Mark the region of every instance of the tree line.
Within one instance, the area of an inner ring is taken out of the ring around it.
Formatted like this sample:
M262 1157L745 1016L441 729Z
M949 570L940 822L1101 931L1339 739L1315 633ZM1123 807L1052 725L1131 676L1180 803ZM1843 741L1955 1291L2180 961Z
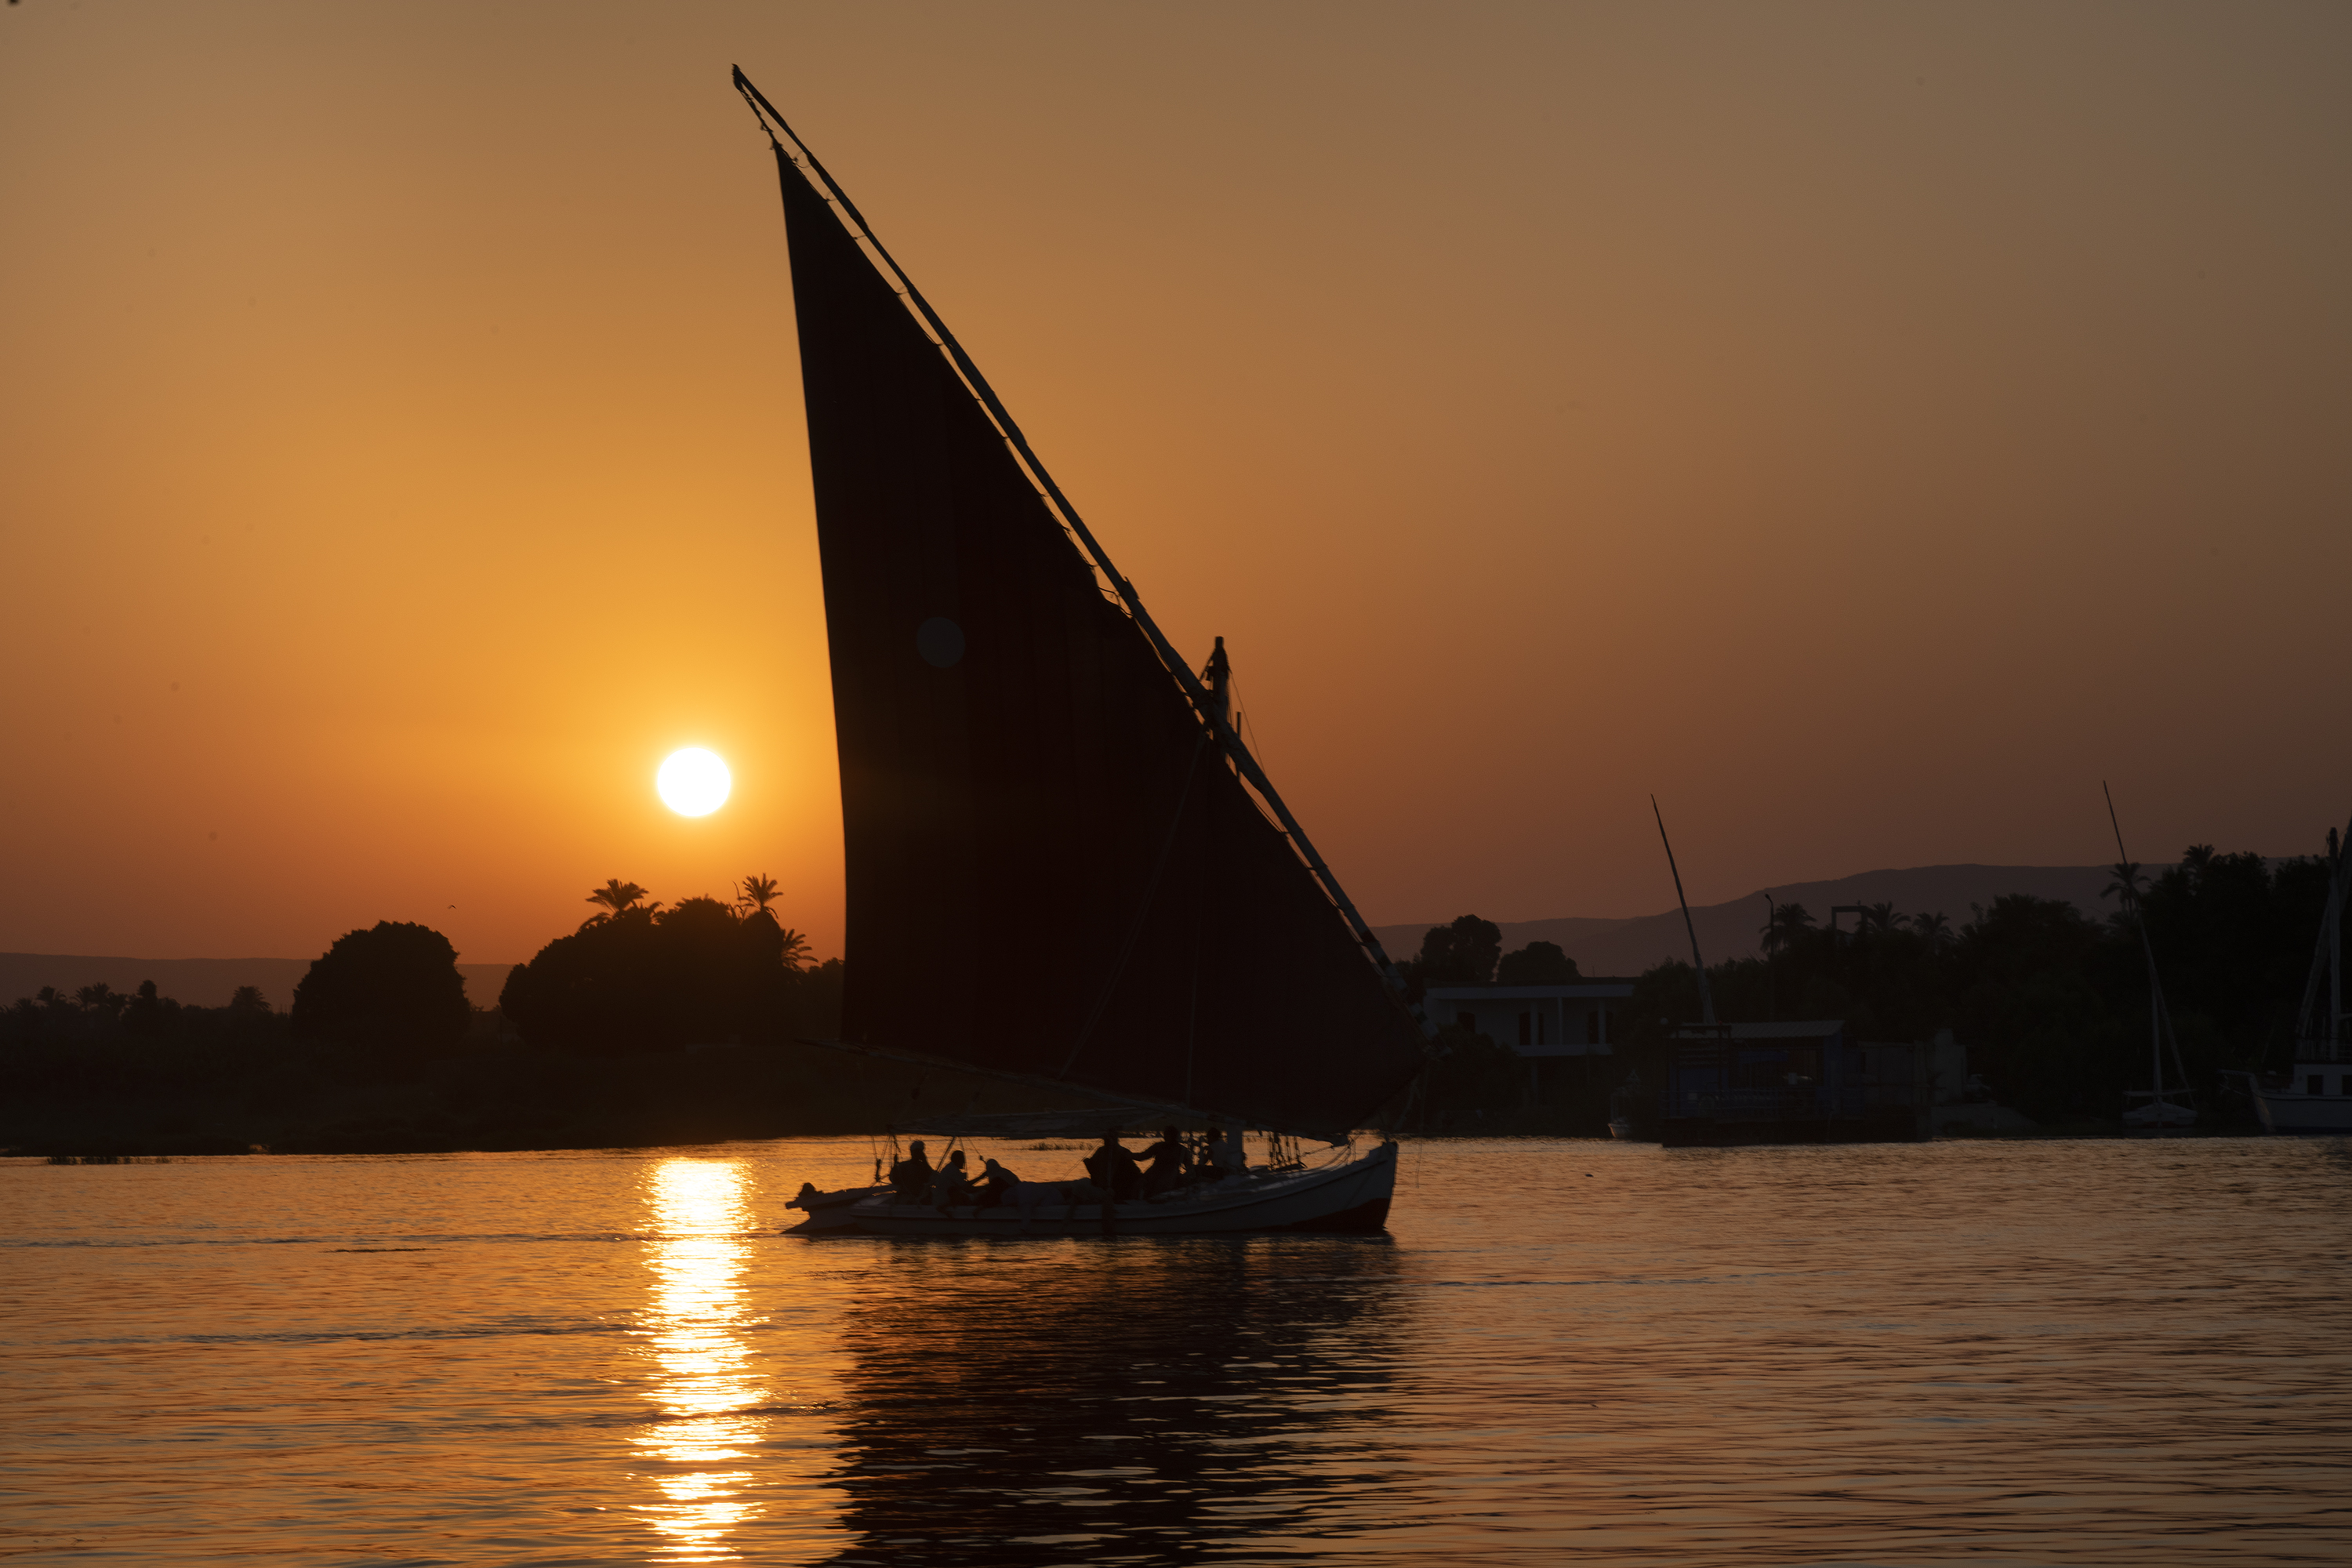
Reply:
M697 896L667 906L618 878L589 895L595 912L511 972L496 1007L470 1006L448 938L425 924L386 921L344 933L310 964L286 1011L273 1011L257 987L241 987L226 1007L190 1006L161 994L152 980L128 996L103 984L43 991L0 1011L0 1149L36 1153L238 1153L257 1148L328 1152L642 1145L853 1130L872 1123L874 1097L903 1092L828 1052L790 1047L796 1037L838 1035L841 961L812 962L806 939L775 918L776 881L752 875L726 900ZM705 1044L785 1047L686 1054L682 1047Z
M1971 1068L2002 1101L2047 1124L2116 1120L2126 1088L2147 1088L2153 1013L2147 951L2151 949L2190 1088L2225 1121L2246 1110L2223 1091L2224 1071L2277 1072L2289 1067L2295 1013L2323 916L2329 861L2318 856L2277 860L2198 845L2153 875L2137 862L2114 865L2101 911L2024 894L2001 896L1957 924L1944 911L1906 914L1885 903L1868 908L1851 930L1830 930L1800 903L1776 904L1759 933L1762 955L1709 964L1708 987L1717 1018L1728 1022L1840 1018L1856 1041L1925 1041L1947 1027L1969 1049ZM1410 989L1443 983L1564 984L1578 980L1573 962L1545 942L1504 954L1495 924L1470 915L1430 931L1406 971ZM1701 1016L1697 975L1688 962L1670 959L1634 978L1633 995L1612 1013L1615 1052L1654 1087L1671 1031ZM2178 1081L2168 1047L2167 1083Z
M594 1055L676 1048L697 1043L782 1043L803 1035L837 1035L843 968L839 958L813 963L805 937L780 922L772 909L778 888L772 878L753 875L738 883L732 901L696 896L665 907L638 884L614 879L588 897L600 909L574 932L554 940L510 973L500 997L501 1012L527 1043Z
M184 1004L160 994L155 981L146 980L131 994L118 992L102 981L70 990L43 985L32 996L18 998L0 1015L0 1039L90 1040L122 1037L139 1039L215 1038L268 1037L283 1033L287 1019L273 1009L258 986L237 986L226 1005L210 1008Z
M805 937L776 918L777 880L757 874L740 879L730 900L699 895L666 906L635 883L614 878L587 896L598 911L510 973L494 1010L470 1006L453 946L443 933L418 923L384 921L343 934L310 966L285 1015L274 1014L258 987L239 987L226 1008L198 1008L159 994L152 979L129 996L100 983L69 994L50 986L0 1013L0 1037L68 1039L271 1034L382 1050L430 1052L455 1048L472 1033L494 1038L509 1028L527 1046L594 1055L673 1050L694 1044L777 1043L801 1035L838 1033L841 961L814 963Z

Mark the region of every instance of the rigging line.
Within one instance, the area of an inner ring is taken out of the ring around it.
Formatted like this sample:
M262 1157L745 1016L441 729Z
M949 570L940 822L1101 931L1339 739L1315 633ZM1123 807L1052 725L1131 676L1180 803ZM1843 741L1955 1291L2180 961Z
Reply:
M2141 939L2151 986L2152 1026L2158 1038L2168 1044L2182 1081L2183 1096L2192 1093L2164 994L2146 916L2136 893L2126 887L2124 897L2134 914ZM2118 873L2129 862L2109 787L2104 779L2102 788L2118 849ZM2151 1094L2159 1100L2164 1093L2159 1060L2155 1068ZM2160 1117L2156 1129L2162 1131Z
M2341 1020L2333 1016L2341 1003L2333 999L2323 1006L2318 997L2322 969L2340 965L2340 956L2331 959L2331 953L2340 954L2342 911L2347 891L2347 876L2352 876L2352 824L2348 824L2345 834L2336 843L2332 860L2327 863L2330 874L2312 964L2295 1025L2298 1038L2336 1040L2341 1033Z
M763 133L767 135L772 146L781 155L783 150L773 131L749 93L745 91L743 95L748 109L752 112ZM736 75L736 82L740 92L749 85L738 68Z
M1180 792L1176 807L1141 902L1117 960L1092 1010L1056 1075L1066 1078L1103 1016L1142 931L1179 832L1200 760L1210 737L1204 730L1199 737Z
M877 237L853 201L781 114L736 66L732 76L737 88L768 115L807 159L807 171L820 180L885 265L906 285L906 297L933 332L959 373L1078 538L1091 562L1108 580L1165 667L1211 727L1228 746L1247 780L1264 795L1284 826L1303 862L1394 992L1401 991L1402 979L1372 931L1288 810L1259 764L1230 724L1218 715L1207 690L1146 611L1133 584L1120 574L1034 450L983 375L913 281Z

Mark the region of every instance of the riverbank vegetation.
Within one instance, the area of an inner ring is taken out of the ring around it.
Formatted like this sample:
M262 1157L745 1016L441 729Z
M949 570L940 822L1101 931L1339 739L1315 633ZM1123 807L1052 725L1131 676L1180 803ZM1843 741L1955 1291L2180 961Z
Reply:
M812 962L805 940L773 914L774 882L753 876L729 900L699 896L665 906L617 878L589 896L596 912L511 972L496 1008L467 1007L449 942L428 927L385 923L337 939L279 1014L251 986L220 1007L183 1005L147 984L127 995L101 984L25 998L0 1013L0 1150L21 1154L102 1155L646 1146L806 1133L861 1132L938 1109L1033 1109L1034 1093L951 1073L920 1074L802 1043L839 1033L843 961ZM2326 868L2315 857L2273 862L2197 847L2158 875L2119 865L2105 911L2017 894L1952 918L1879 907L1833 931L1800 905L1778 905L1761 934L1765 954L1708 966L1717 1015L1728 1022L1839 1018L1857 1041L1923 1041L1951 1028L1992 1096L2048 1127L2088 1131L2116 1126L2126 1089L2147 1082L2151 1004L2138 921L2144 918L2205 1131L2244 1127L2244 1104L2223 1090L2223 1072L2282 1068L2324 901ZM1672 1029L1700 1016L1696 971L1678 960L1643 973L1611 1016L1612 1054L1561 1058L1540 1079L1506 1046L1453 1026L1437 1037L1433 1069L1391 1115L1414 1132L1601 1134L1612 1096L1633 1073L1657 1088ZM1575 961L1549 942L1505 953L1495 924L1470 915L1432 931L1407 971L1408 984L1576 984Z
M2119 1126L2126 1089L2148 1086L2152 1016L2147 949L2153 950L2186 1074L2206 1131L2250 1130L2252 1107L2223 1075L2285 1069L2294 1017L2323 913L2328 869L2315 856L2274 861L2198 846L2155 876L2137 864L2116 865L2105 910L2024 895L2002 896L1957 922L1944 911L1906 914L1886 906L1843 915L1836 931L1799 904L1778 905L1759 933L1765 956L1708 964L1708 984L1717 1018L1728 1022L1837 1018L1856 1041L1923 1042L1949 1028L1992 1097L2049 1128L2087 1131ZM1580 1059L1544 1089L1509 1081L1492 1041L1473 1048L1433 1108L1454 1130L1602 1131L1611 1092L1633 1070L1653 1091L1663 1080L1668 1035L1701 1016L1697 976L1690 963L1670 960L1634 978L1633 996L1612 1011L1612 1058ZM1492 923L1468 917L1434 930L1409 973L1414 984L1496 980L1513 966ZM2180 1081L2168 1046L2166 1082Z
M100 984L68 994L49 987L0 1013L0 1148L16 1154L105 1155L281 1152L372 1152L653 1145L866 1130L929 1108L1002 1108L995 1087L950 1073L921 1075L801 1043L839 1033L841 961L811 962L805 940L774 917L772 879L749 877L732 901L694 897L667 908L618 879L590 897L599 911L510 973L497 1008L468 1008L450 943L427 927L387 922L343 935L311 967L285 1014L247 986L223 1008L184 1005L148 983L128 996Z

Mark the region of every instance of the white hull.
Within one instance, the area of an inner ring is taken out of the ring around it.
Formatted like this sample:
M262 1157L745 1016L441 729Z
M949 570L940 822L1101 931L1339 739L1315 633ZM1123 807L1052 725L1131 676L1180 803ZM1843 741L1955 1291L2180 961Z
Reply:
M2277 1133L2334 1135L2352 1134L2352 1094L2317 1095L2293 1092L2285 1088L2270 1088L2250 1079L2249 1086L2264 1131ZM2352 1069L2342 1064L2298 1063L2292 1084L2305 1085L2310 1076L2322 1074L2325 1081L2342 1085L2352 1077Z
M1297 1229L1309 1230L1374 1231L1382 1227L1394 1187L1397 1145L1384 1142L1360 1159L1321 1169L1275 1173L1255 1172L1155 1204L1139 1201L1114 1205L1107 1226L1101 1205L1045 1205L1025 1219L1016 1209L957 1207L944 1215L934 1206L895 1204L882 1196L856 1204L850 1210L850 1226L861 1233L887 1236L993 1236L1210 1235Z

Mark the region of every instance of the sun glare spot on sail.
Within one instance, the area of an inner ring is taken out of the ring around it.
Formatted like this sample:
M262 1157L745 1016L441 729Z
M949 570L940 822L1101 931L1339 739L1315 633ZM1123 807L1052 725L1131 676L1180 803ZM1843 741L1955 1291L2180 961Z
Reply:
M656 1370L649 1392L662 1413L635 1438L660 1499L638 1506L669 1543L663 1563L734 1561L727 1535L755 1510L743 1494L753 1476L739 1468L758 1438L759 1417L742 1414L763 1404L764 1389L753 1375L746 1327L744 1233L751 1227L744 1168L739 1163L680 1158L654 1166L646 1186L653 1290L640 1327Z

